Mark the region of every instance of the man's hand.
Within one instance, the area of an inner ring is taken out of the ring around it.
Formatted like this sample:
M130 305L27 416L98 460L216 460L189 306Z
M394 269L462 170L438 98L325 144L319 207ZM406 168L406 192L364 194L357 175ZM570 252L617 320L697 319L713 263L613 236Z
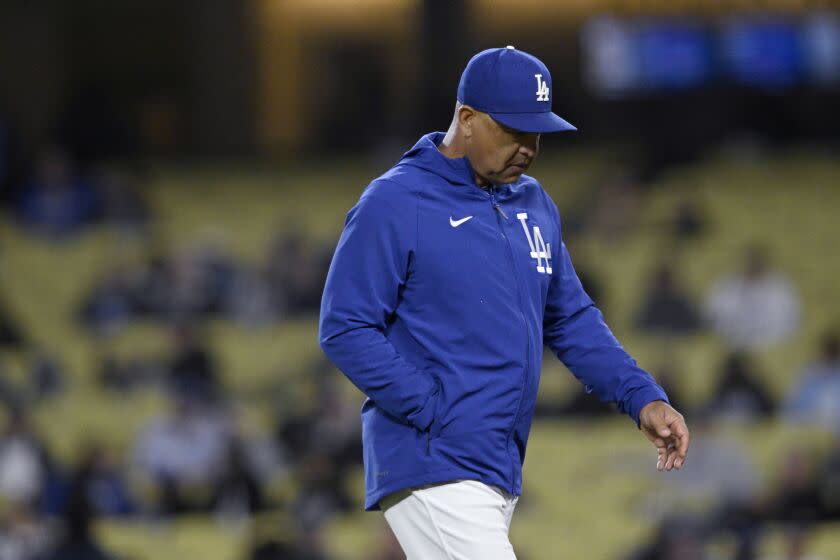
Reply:
M656 446L658 454L657 469L668 471L681 468L685 462L690 440L689 432L684 419L682 415L664 401L653 401L644 406L640 414L640 428L646 437Z

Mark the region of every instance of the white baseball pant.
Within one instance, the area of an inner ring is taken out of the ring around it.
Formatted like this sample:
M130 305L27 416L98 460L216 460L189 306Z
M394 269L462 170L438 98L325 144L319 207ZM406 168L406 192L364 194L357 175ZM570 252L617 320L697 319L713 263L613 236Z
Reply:
M512 517L518 498L501 489L476 481L464 480L441 484L425 486L392 494L380 502L386 520L407 556L407 560L517 560L508 536Z

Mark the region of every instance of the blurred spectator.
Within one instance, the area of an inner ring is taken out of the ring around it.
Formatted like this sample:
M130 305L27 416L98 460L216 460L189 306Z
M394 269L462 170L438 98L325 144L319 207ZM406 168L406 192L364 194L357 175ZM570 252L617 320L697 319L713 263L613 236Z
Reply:
M680 198L674 208L671 227L674 238L678 241L684 241L699 237L705 231L707 224L707 219L702 208L694 197L690 196L689 191L683 191Z
M721 419L741 421L752 421L772 415L776 407L768 391L761 382L762 376L756 373L752 363L746 354L738 352L733 352L726 357L716 386L708 402L704 408L705 412Z
M358 421L358 407L341 397L334 375L323 379L318 389L317 404L313 409L289 418L281 418L277 431L280 442L295 464L300 490L293 506L299 518L307 526L317 526L331 515L354 507L355 503L348 494L345 482L352 469L360 465L362 456L360 427Z
M270 247L267 265L267 275L270 288L274 294L275 303L279 310L293 316L306 313L317 312L331 255L324 247L306 243L300 228L289 227L288 232L277 236Z
M315 528L309 528L304 531L299 544L299 560L328 560L328 555L324 549L323 540L323 536L321 532Z
M782 554L778 556L763 556L759 560L828 560L823 557L807 553L809 531L807 526L794 525L785 530L785 536L784 549Z
M175 353L169 366L168 377L168 382L172 390L178 395L189 395L191 399L206 402L213 402L219 397L220 392L216 362L209 350L207 345L200 340L193 326L181 325L174 329Z
M817 484L819 491L822 510L824 517L835 521L840 520L840 437L836 437L833 448L819 471Z
M83 494L70 499L84 499L91 512L99 516L119 516L134 512L134 504L117 460L109 450L100 444L94 443L88 448L80 465L71 482L71 492Z
M130 266L121 262L99 277L82 308L82 316L86 324L94 330L104 334L113 333L134 317L146 317L159 320L184 322L221 314L225 310L237 269L235 264L219 245L217 240L209 239L194 246L181 249L171 256L164 253L158 253L140 266Z
M0 347L18 348L23 345L24 340L19 327L13 316L6 307L1 297L0 300Z
M142 276L129 268L126 264L117 264L98 279L83 305L81 311L81 320L92 330L100 334L112 334L128 323L130 319L140 308L139 298L142 291Z
M325 455L332 458L333 465L342 468L358 465L361 459L360 428L357 421L359 408L352 402L342 396L334 376L320 378L316 403L313 408L292 416L278 419L277 435L281 444L293 458L301 460L310 455Z
M663 263L657 268L649 284L650 290L644 298L644 302L636 317L635 323L638 329L648 332L665 336L689 333L695 331L700 323L698 314L693 304L683 288L676 279L674 270L669 264Z
M311 448L330 456L338 467L344 469L361 464L362 450L360 443L361 430L357 423L359 406L356 401L344 397L335 376L330 376L321 383L318 392L318 407L314 414L312 432L314 440Z
M60 365L55 357L42 350L38 350L35 354L32 366L29 373L29 380L33 396L37 399L48 397L60 393L64 388L64 374Z
M62 532L56 543L47 554L41 557L47 560L108 560L114 558L104 551L101 546L97 543L91 530L91 525L96 512L89 499L89 482L83 478L76 481L76 485L72 488L69 500L63 516Z
M23 400L20 389L16 384L12 382L11 377L5 370L5 364L0 361L0 405L4 405L10 407L19 405Z
M236 273L236 267L232 259L223 248L224 239L215 232L209 232L206 237L195 245L181 250L176 253L169 264L166 290L167 298L165 311L170 318L181 320L212 315L222 313Z
M806 366L801 373L797 382L786 398L783 412L786 419L793 422L811 424L835 431L840 432L840 333L834 331L824 335L820 354L816 361Z
M273 513L255 517L249 527L251 535L251 544L246 559L251 560L299 560L298 556L299 546L296 540L296 519L282 514Z
M248 327L256 327L264 325L276 319L277 317L272 293L263 276L255 271L247 267L241 267L237 272L231 287L225 307L231 318L241 325Z
M678 361L669 351L664 357L659 366L653 369L657 381L665 391L671 405L678 410L688 410L684 406L684 396L678 380L681 378L681 373L677 368Z
M171 282L170 263L165 252L165 248L158 246L148 261L142 264L136 272L138 283L141 288L136 294L138 305L137 313L144 318L153 319L170 319L169 302L171 298L169 293Z
M0 517L0 560L42 560L43 554L47 551L50 541L50 532L44 520L39 518L36 513L28 504L17 502L9 505Z
M104 222L124 232L132 234L140 234L145 233L149 218L149 210L135 179L126 173L108 169L99 171L98 182L101 199L101 211Z
M13 407L8 413L6 425L0 438L0 496L14 503L33 504L38 500L44 487L47 471L44 450L31 428L22 410Z
M106 355L100 360L99 383L103 388L119 392L127 392L147 386L160 386L166 368L155 359L145 358L133 358L121 361L112 355Z
M287 540L271 539L258 544L250 551L249 560L327 560L331 557L324 551L319 534L310 532L295 540Z
M376 550L377 552L372 560L404 560L405 556L399 543L391 530L384 523Z
M128 368L124 367L114 355L109 355L102 358L99 370L99 382L102 388L120 392L124 392L130 390L133 385L133 378L129 372Z
M324 550L322 533L316 528L303 526L299 517L295 517L290 520L285 518L267 520L263 517L256 519L252 527L254 534L254 543L248 555L249 560L326 560L331 557ZM260 525L271 524L261 529ZM282 534L278 531L282 527Z
M587 226L596 234L608 241L615 241L637 229L637 219L641 202L640 189L636 178L631 170L622 168L614 171L598 188L597 201L591 212Z
M229 442L221 476L216 484L213 500L215 509L218 515L231 519L244 518L264 510L264 499L259 480L250 464L242 441L235 438Z
M55 239L70 235L93 222L98 216L98 202L94 187L76 172L67 154L60 148L53 146L43 150L37 161L34 176L21 192L17 207L17 215L24 226L34 233Z
M344 477L347 473L339 466L333 464L327 455L313 453L305 457L299 464L295 472L298 489L297 495L290 506L302 523L308 526L318 526L339 513L352 511L358 504L348 495Z
M249 282L237 287L237 282L245 274L224 250L219 240L209 238L194 246L181 249L171 256L163 252L155 255L140 266L130 266L124 263L117 264L97 280L82 308L82 319L92 329L103 334L115 332L133 318L143 317L171 322L186 322L233 313L235 318L256 323L272 317L266 288ZM262 306L269 307L266 313Z
M767 501L767 519L793 523L809 523L823 519L823 511L819 496L818 481L817 474L812 454L804 448L794 448L789 450L787 455L783 460L782 469L778 480L774 486L774 491Z
M168 285L165 292L167 298L165 304L164 315L175 320L186 321L209 315L215 306L213 286L213 279L208 276L210 269L209 263L203 263L201 254L191 249L183 249L175 253L168 265L167 274Z
M765 247L753 246L746 251L743 269L740 273L722 278L715 283L708 295L707 312L712 325L717 332L728 345L736 349L760 349L786 339L798 328L800 309L798 297L789 280L780 272L771 269Z
M300 556L297 551L294 543L285 542L277 540L270 540L256 544L252 550L251 549L249 560L301 560Z
M668 518L662 522L652 542L641 549L627 557L627 560L712 560L705 552L705 528L698 520L684 516L676 516Z
M225 304L228 298L239 269L239 265L230 253L227 247L227 233L221 229L215 229L203 233L202 237L192 251L201 268L205 281L208 294L208 305L204 313L220 315L225 312Z
M587 252L579 249L576 243L573 239L567 238L565 242L569 252L573 257L575 270L582 285L587 294L604 314L608 316L608 304L603 284L600 277L591 269L587 262L586 256Z
M330 255L323 246L306 243L298 233L280 237L274 243L264 272L236 262L224 249L224 239L213 231L196 245L183 248L170 255L165 251L157 254L140 266L131 266L120 262L98 278L82 306L81 318L88 327L100 334L114 333L134 318L143 317L171 322L189 322L211 317L226 317L248 327L262 326L286 315L292 316L317 312Z
M152 422L143 429L135 443L134 461L144 476L156 486L160 499L159 507L166 513L179 513L202 505L193 502L190 495L190 490L208 490L217 479L225 457L230 434L230 427L226 418L214 411L201 406L193 400L182 396L175 400L173 412Z

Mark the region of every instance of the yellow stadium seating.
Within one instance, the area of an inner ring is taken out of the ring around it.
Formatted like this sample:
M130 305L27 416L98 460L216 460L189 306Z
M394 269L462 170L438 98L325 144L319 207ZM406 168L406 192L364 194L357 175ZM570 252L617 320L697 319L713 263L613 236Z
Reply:
M138 429L168 406L164 397L150 390L121 397L102 392L95 381L102 357L168 356L172 333L151 321L134 324L112 337L95 337L81 329L75 317L82 299L102 272L121 262L132 263L167 246L180 247L208 239L255 266L260 264L275 233L297 227L313 240L334 244L347 211L378 170L372 165L340 160L327 169L298 165L281 169L159 167L147 192L157 218L151 243L128 242L108 230L97 229L58 245L31 238L0 217L4 266L0 271L0 294L37 345L59 357L67 372L68 391L34 406L33 421L57 460L71 465L89 440L98 440L125 456ZM677 362L677 385L690 406L703 402L713 388L724 352L724 343L709 333L665 340L635 332L631 323L652 268L663 258L674 262L692 297L701 302L714 278L737 267L743 247L758 239L768 245L777 264L793 278L804 303L802 327L792 340L755 356L774 395L780 398L815 351L817 335L840 318L829 303L837 300L837 220L840 192L834 183L840 164L826 157L794 152L784 157L752 161L721 155L703 163L672 170L648 188L637 217L639 229L612 241L588 234L575 241L572 258L586 262L604 283L608 321L624 344L653 373L670 356ZM593 422L538 422L533 430L525 468L524 494L512 527L512 540L524 558L618 558L654 534L656 520L645 508L643 497L657 491L656 480L622 468L623 461L650 453L652 470L654 452L628 419ZM221 367L223 385L238 399L235 409L247 434L268 433L278 404L292 408L313 403L313 369L323 367L314 318L249 330L221 321L210 321L205 332ZM250 528L226 528L207 516L160 524L111 520L98 523L96 531L108 549L127 558L159 560L193 558L212 560L241 559L250 541ZM585 195L610 163L609 153L581 151L540 161L535 171L562 209ZM761 471L757 475L772 481L786 453L795 446L825 452L828 435L769 423L750 428L726 427L730 434L745 442ZM324 531L327 548L340 560L368 560L384 529L381 515L359 513L333 519ZM710 219L706 237L675 248L661 227L686 191L698 200ZM541 400L566 398L578 385L554 358L546 357ZM840 549L840 526L819 527L809 539L809 551L830 560ZM31 351L0 351L0 372L13 382L23 383L31 358ZM287 504L295 495L294 479L278 477L268 487L268 495ZM269 534L293 526L289 519L267 516L261 522ZM781 535L771 531L762 546L769 554L781 550ZM357 472L350 482L353 498L362 500L362 476ZM732 541L724 536L711 545L719 551L732 550ZM344 380L342 390L360 400L356 391Z

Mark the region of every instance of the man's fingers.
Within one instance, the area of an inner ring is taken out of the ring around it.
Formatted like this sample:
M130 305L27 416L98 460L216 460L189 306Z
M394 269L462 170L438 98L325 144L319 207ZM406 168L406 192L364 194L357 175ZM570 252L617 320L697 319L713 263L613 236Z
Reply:
M676 462L678 458L678 453L673 449L669 451L668 459L666 463L666 470L672 470L675 466Z
M674 456L673 461L673 467L679 469L683 466L686 458L690 443L690 436L687 427L682 419L677 419L672 425L674 437L670 439L669 446L669 452L671 449Z
M672 438L664 447L657 447L657 469L661 471L670 471L675 469L680 470L685 462L685 456L681 453L675 438Z
M679 452L684 461L687 454L689 448L690 442L690 434L685 424L681 422L681 424L679 431L677 431L677 443Z
M661 471L670 471L679 466L677 466L680 459L677 453L674 449L663 449L658 449L657 469Z
M657 470L670 470L668 463L669 461L670 451L674 444L668 444L672 437L652 437L651 440L657 449ZM660 428L660 429L656 431L660 433L666 430Z
M690 434L684 420L681 416L670 419L669 426L673 435L669 440L668 449L669 447L669 458L665 465L665 470L671 470L672 468L681 469L685 462L690 443Z
M664 461L663 470L681 469L685 463L687 451L687 442L683 439L677 439L673 442L668 444L667 451L667 460Z
M666 469L669 458L669 450L668 446L665 442L660 440L662 444L657 446L657 469L661 471Z

